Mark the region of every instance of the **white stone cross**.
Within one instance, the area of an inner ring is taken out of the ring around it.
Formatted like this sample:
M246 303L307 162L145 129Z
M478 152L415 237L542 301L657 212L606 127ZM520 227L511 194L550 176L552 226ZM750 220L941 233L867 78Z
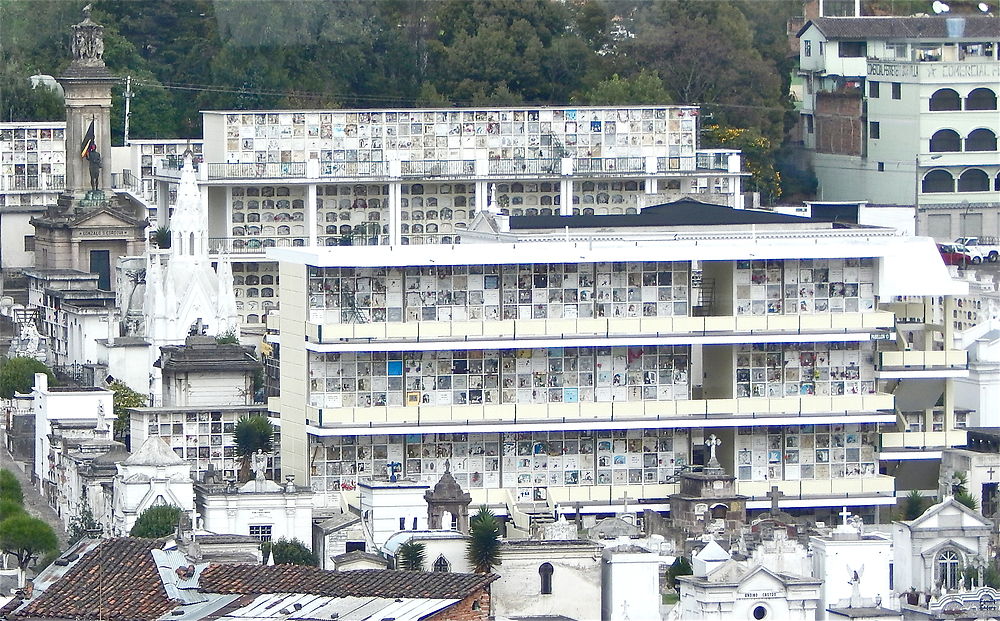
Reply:
M704 442L705 446L709 448L710 454L709 464L717 463L716 451L716 447L721 445L722 441L715 434L711 434Z
M842 518L843 522L842 523L845 527L848 523L848 520L852 514L848 511L846 506L844 506L839 514Z

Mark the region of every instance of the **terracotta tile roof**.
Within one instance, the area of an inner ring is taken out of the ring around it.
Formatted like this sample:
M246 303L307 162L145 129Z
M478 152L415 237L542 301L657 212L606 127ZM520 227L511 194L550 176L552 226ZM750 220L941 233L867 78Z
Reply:
M321 595L336 597L357 597L461 599L491 584L498 576L491 574L472 574L383 570L327 571L312 567L293 565L261 566L256 565L212 565L201 573L199 584L202 592L257 594L280 593L295 593Z
M152 621L175 607L165 593L156 565L149 551L163 547L162 541L137 538L119 538L107 540L83 556L64 576L26 606L12 615L10 619L45 619L49 618L82 620L99 619L110 621Z

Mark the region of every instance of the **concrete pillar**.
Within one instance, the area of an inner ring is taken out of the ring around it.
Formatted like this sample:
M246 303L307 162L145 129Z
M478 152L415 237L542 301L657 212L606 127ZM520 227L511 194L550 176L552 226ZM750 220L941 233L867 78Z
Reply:
M304 221L308 237L307 243L309 247L313 247L317 245L316 224L318 220L317 195L317 184L311 183L306 186L307 191L306 196Z

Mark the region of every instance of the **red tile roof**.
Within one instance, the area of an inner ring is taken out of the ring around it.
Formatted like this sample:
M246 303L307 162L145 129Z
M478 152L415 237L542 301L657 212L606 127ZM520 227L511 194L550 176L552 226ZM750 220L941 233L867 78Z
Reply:
M255 594L280 593L296 593L343 597L362 597L461 599L487 586L499 577L492 574L463 574L459 573L380 570L327 571L312 567L293 565L261 566L256 565L213 565L202 572L199 582L200 590L205 592Z
M66 574L23 608L12 615L11 619L45 619L49 618L82 620L99 619L110 621L152 621L175 607L173 603L168 599L150 551L162 547L162 541L137 538L118 538L105 541L82 557Z

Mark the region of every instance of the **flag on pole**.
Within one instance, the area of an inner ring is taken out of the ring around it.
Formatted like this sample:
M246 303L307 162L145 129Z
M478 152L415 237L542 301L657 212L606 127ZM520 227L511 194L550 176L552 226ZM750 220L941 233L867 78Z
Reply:
M81 158L86 158L89 152L92 148L96 148L95 141L95 129L94 120L92 120L81 144Z

